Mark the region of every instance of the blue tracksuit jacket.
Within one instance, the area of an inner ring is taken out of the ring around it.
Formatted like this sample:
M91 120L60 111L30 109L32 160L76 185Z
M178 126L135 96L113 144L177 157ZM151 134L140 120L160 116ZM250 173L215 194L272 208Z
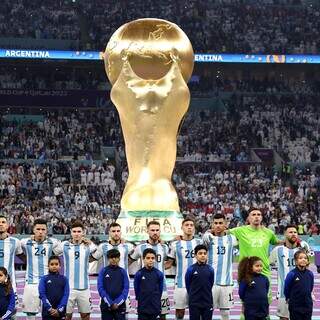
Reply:
M254 274L254 275L250 284L247 284L245 281L241 281L239 285L239 298L243 301L244 307L244 313L245 319L263 318L268 316L269 312L268 292L269 290L269 281L267 277L261 274Z
M189 306L194 306L204 308L212 308L213 304L212 292L212 288L214 283L214 271L212 267L207 264L203 264L195 263L188 268L185 275L185 279L186 287L189 297Z
M298 311L302 313L312 312L313 304L312 297L311 295L313 290L314 282L314 275L310 270L306 269L302 271L296 268L289 272L286 277L285 281L284 292L286 299L289 300L289 309Z
M10 291L9 295L5 295L5 286L2 284L0 284L0 318L4 320L7 320L11 319L12 314L15 308L15 295L13 290Z
M50 273L42 277L39 283L39 296L42 302L42 317L50 317L48 310L52 308L54 309L58 309L58 311L61 316L65 314L68 300L69 296L69 286L68 279L64 276L57 273Z
M99 294L102 299L101 304L102 307L111 307L111 305L115 304L119 306L125 302L128 296L129 290L129 279L126 270L118 266L108 266L101 269L98 276L98 290Z
M138 302L138 313L149 315L160 315L161 311L161 298L163 290L164 277L163 273L159 270L155 268L148 269L144 267L138 271L135 275L134 280L134 287L136 298Z

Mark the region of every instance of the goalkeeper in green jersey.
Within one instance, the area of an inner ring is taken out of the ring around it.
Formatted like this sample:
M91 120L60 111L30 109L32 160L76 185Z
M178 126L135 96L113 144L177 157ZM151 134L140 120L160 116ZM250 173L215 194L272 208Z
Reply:
M278 240L274 232L267 228L262 225L262 214L260 210L252 207L249 211L247 219L248 225L237 227L229 230L230 234L234 235L237 239L239 244L239 252L240 254L239 261L246 257L255 256L259 257L263 263L263 268L262 273L269 278L271 274L269 264L269 246L272 245L282 244L283 241Z
M270 245L274 245L283 244L283 241L278 240L274 232L267 228L262 225L262 213L259 209L255 208L251 208L248 212L247 222L248 224L243 226L237 227L229 230L230 234L234 235L238 241L240 257L239 258L239 262L246 257L256 256L260 258L263 264L262 274L268 277L270 282L271 277L271 273L269 263L269 249ZM269 303L272 299L271 285L270 284L269 297ZM240 318L243 319L243 314Z

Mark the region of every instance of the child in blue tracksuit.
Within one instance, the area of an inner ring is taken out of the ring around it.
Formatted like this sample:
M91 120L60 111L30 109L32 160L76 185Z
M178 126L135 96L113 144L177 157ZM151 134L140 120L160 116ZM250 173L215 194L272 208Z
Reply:
M0 319L5 320L10 320L15 310L15 295L13 290L12 285L8 272L5 267L0 267Z
M108 266L101 269L98 276L98 291L101 298L100 311L101 309L102 320L125 320L126 316L126 301L128 297L129 289L129 280L128 275L125 269L119 267L120 256L120 252L116 249L112 249L107 252Z
M61 267L59 257L57 256L50 256L48 262L48 267L49 273L41 278L39 285L39 296L42 302L42 320L52 320L65 319L66 312L66 308L69 296L69 286L68 279L64 276L59 273Z
M284 292L288 305L290 316L290 320L311 320L313 307L312 294L314 283L314 277L313 273L306 268L309 264L309 258L305 251L299 249L294 255L295 262L296 268L289 272L286 277L285 282L284 288Z
M268 319L269 311L268 293L269 289L269 281L267 277L261 274L263 266L260 258L255 256L251 257L247 257L241 260L239 264L238 271L239 292L239 296L243 303L243 313L246 320L263 320Z
M156 252L152 248L148 248L143 251L143 259L144 267L138 271L135 275L134 280L134 287L136 298L138 302L138 320L153 320L160 319L161 309L161 298L163 290L164 276L162 272L154 267L154 264L156 256Z
M204 245L197 245L194 250L197 262L189 267L186 272L185 277L186 288L188 293L189 299L189 306L190 320L211 320L213 312L213 302L212 289L214 282L214 271L212 267L207 264L207 247Z

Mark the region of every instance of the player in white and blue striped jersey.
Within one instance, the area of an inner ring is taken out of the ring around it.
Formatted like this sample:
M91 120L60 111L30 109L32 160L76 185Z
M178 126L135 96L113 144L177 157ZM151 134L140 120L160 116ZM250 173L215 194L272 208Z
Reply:
M156 258L155 260L154 267L161 271L164 275L165 269L165 261L167 257L169 250L168 246L165 244L160 242L160 223L157 221L150 221L147 225L147 232L149 237L147 241L143 242L136 246L134 250L131 252L129 256L131 260L130 262L140 260L140 265L143 266L142 262L143 258L143 253L145 249L150 248L154 250L156 254ZM165 319L166 315L170 310L170 305L165 278L164 277L163 290L161 300L161 319Z
M129 263L129 253L134 249L134 245L128 242L122 242L121 228L120 224L114 222L109 225L109 232L108 236L109 236L108 242L100 243L96 251L91 255L94 260L98 260L98 265L100 259L103 258L103 267L108 266L107 252L112 249L117 249L120 253L120 257L119 266L127 271L129 275L128 269ZM126 301L126 313L130 312L131 307L130 294Z
M103 258L103 265L105 268L108 264L107 252L112 249L117 249L120 253L120 259L119 266L124 269L128 272L128 258L129 254L134 248L133 244L127 242L123 243L121 236L121 225L115 222L110 224L109 229L109 238L108 242L100 243L96 251L92 254L92 258L96 260Z
M71 240L61 242L60 253L63 253L64 263L64 275L68 278L70 290L69 300L68 301L66 315L66 319L71 319L75 305L77 305L81 318L82 319L86 320L90 319L91 307L91 299L89 277L89 260L90 256L96 249L96 245L84 237L85 232L84 227L81 221L74 221L71 227Z
M15 255L20 256L24 253L22 249L20 240L16 238L10 236L7 231L9 227L7 219L5 216L0 215L0 267L4 267L6 268L11 279L12 286L17 298L16 290L15 269L14 263L15 259Z
M295 252L302 249L305 250L308 255L312 254L308 243L304 241L300 241L298 237L297 228L293 225L286 225L284 234L285 238L285 244L275 247L271 252L269 258L270 264L277 266L278 274L278 288L277 297L278 301L277 314L281 320L289 320L289 314L288 305L286 302L284 294L284 287L285 279L288 273L295 268L295 263L294 256Z
M23 301L23 310L27 315L28 319L35 319L36 314L40 311L40 301L38 291L38 285L41 277L48 274L48 260L51 255L58 253L60 243L57 239L51 238L47 238L47 222L43 219L35 219L33 230L34 235L30 238L21 239L21 245L26 257L27 266L26 275L26 283L24 288Z
M180 238L180 240L176 240L172 242L170 246L170 250L168 256L168 260L166 263L166 269L172 267L174 260L176 264L175 288L174 290L174 303L176 311L176 319L184 319L185 310L188 306L188 296L185 283L185 274L187 270L192 264L196 263L195 252L194 250L197 245L202 243L201 239L194 239L195 228L195 224L193 219L189 218L185 218L182 222L182 230L183 234Z
M222 214L215 214L213 218L211 229L203 235L203 241L208 249L208 264L215 270L215 276L213 290L213 305L215 309L220 309L221 320L228 320L230 317L230 310L233 305L233 278L232 273L233 253L234 249L238 244L237 239L232 235L226 234L227 226L225 216Z

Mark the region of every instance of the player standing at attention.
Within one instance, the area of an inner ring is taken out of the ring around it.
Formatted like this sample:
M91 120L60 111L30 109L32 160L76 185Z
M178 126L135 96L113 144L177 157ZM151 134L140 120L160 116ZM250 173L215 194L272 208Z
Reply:
M270 278L271 275L269 263L269 248L270 244L273 245L282 244L283 242L278 240L275 235L273 231L267 228L262 225L262 214L260 210L252 207L249 211L247 220L249 224L244 226L237 227L229 230L230 234L234 235L237 239L239 244L239 254L240 252L239 263L244 257L256 256L260 258L263 264L262 274Z
M298 239L298 235L296 227L292 225L287 225L285 228L285 244L276 247L271 251L269 259L270 259L270 264L276 265L278 270L278 290L277 294L278 304L277 313L278 317L282 320L289 320L289 314L288 305L285 298L284 293L284 285L285 279L288 273L295 268L294 253L303 248L307 254L310 250L309 245L305 241L301 241Z
M239 254L240 252L239 263L243 259L247 257L258 256L261 260L263 265L262 274L266 276L270 281L271 274L269 262L269 250L270 244L272 245L283 244L283 241L279 241L276 237L273 231L267 228L262 225L262 213L259 209L251 208L248 213L247 221L248 225L237 227L229 230L231 234L237 238L239 245ZM272 298L271 286L269 286L270 290L269 295L269 302L271 302ZM240 319L243 319L243 316L241 315Z
M59 240L52 238L47 238L47 222L43 219L35 219L33 230L34 235L30 238L21 239L21 244L26 256L27 265L26 274L26 282L23 295L23 312L26 313L29 320L35 320L36 315L39 311L40 307L40 300L38 292L38 285L42 276L48 274L48 261L50 256L58 253L60 244Z
M4 267L7 270L11 280L13 290L17 296L16 291L15 268L14 263L15 255L19 256L23 256L23 252L20 240L16 238L12 237L8 234L8 229L9 227L7 219L5 216L0 215L0 267Z
M108 259L107 254L109 250L114 249L118 250L120 253L120 257L119 266L124 269L128 272L128 258L129 254L133 249L134 245L128 242L122 244L121 231L121 225L115 222L110 224L109 231L109 235L108 233L109 238L108 242L100 243L96 251L92 255L92 259L98 260L103 257L104 267L108 266Z
M87 320L90 319L91 307L91 297L89 283L89 256L96 250L96 246L90 241L84 237L84 226L81 221L75 221L71 227L71 240L62 242L59 252L63 254L64 262L64 272L69 281L70 293L67 307L66 318L68 320L72 319L73 310L76 304L80 313L81 319Z
M203 241L208 249L208 263L215 271L215 276L213 290L213 307L220 310L221 320L229 320L230 310L233 305L233 275L232 277L233 270L232 266L233 258L233 253L234 247L238 245L238 243L235 237L225 232L227 228L225 216L222 214L214 214L211 232L206 232L203 236Z
M147 225L147 232L149 237L148 240L139 244L129 256L129 257L133 262L139 259L143 260L143 253L145 249L150 248L154 250L156 254L155 264L154 267L161 271L164 275L165 269L164 264L168 254L169 249L167 245L160 242L160 223L157 221L150 221ZM170 304L168 295L167 290L165 278L164 277L163 290L161 300L161 319L165 319L167 314L169 313L170 308Z
M114 222L110 224L109 231L109 235L108 233L109 238L108 242L100 243L96 251L91 255L91 259L98 260L103 257L103 267L107 267L109 263L107 255L108 251L114 249L118 250L120 252L120 256L119 267L125 269L128 275L128 268L129 254L134 248L133 244L126 242L122 242L121 226L118 223ZM126 310L127 314L130 310L131 306L129 294L126 303Z
M195 228L195 224L193 219L189 218L185 218L182 222L182 230L183 234L180 238L180 240L176 240L171 243L170 250L168 256L168 260L165 265L166 265L166 269L170 268L175 260L176 264L176 275L175 279L174 300L174 304L176 311L176 319L184 319L185 310L188 306L188 296L185 284L185 275L187 268L196 263L195 252L194 250L197 245L201 244L201 239L194 239Z

